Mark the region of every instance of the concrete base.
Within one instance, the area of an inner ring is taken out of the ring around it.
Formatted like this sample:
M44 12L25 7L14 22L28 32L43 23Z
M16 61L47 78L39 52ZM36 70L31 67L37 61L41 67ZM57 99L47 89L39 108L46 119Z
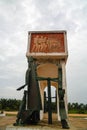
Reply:
M0 112L0 117L3 117L7 115L5 113L1 114Z
M32 125L28 126L16 126L10 125L6 127L6 130L62 130L62 128L61 127L57 127L52 125L44 126L35 125L33 126L34 125L30 126Z

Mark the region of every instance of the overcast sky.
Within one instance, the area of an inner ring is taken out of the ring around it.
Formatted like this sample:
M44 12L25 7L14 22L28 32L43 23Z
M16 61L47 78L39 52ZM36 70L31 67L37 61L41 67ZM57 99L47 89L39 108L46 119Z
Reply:
M68 97L68 101L71 102L87 103L87 0L0 0L0 98L15 98L20 99L22 98L23 90L19 92L16 91L16 89L25 83L25 74L27 67L27 63L26 54L28 38L28 31L35 30L39 31L40 30L65 30L67 31L67 35L68 47L69 55L66 66L67 83Z

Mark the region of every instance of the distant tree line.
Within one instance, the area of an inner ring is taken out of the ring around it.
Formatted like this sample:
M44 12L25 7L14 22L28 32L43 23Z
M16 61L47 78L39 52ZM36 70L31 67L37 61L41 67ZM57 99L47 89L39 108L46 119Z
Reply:
M21 104L21 100L13 99L9 99L1 98L0 101L0 111L18 111L20 104ZM69 113L76 113L83 114L87 114L87 104L79 103L68 103L68 109ZM56 106L57 106L55 102L52 102L52 110L53 112L57 112ZM47 105L48 107L47 103L48 104L46 101L45 107L45 111L46 113L48 109Z
M1 98L0 101L0 110L3 111L14 111L18 110L21 102L21 100L13 99L7 99Z
M68 107L69 113L76 113L83 114L87 114L87 104L79 103L75 102L77 103L68 103Z

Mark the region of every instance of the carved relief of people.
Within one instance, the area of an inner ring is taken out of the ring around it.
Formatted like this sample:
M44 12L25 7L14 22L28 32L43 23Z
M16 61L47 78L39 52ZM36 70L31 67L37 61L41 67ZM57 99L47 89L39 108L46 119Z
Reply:
M60 40L59 42L58 39L46 37L47 36L42 36L36 35L38 36L34 37L33 46L31 52L43 52L47 53L48 52L57 52L58 50L61 46Z

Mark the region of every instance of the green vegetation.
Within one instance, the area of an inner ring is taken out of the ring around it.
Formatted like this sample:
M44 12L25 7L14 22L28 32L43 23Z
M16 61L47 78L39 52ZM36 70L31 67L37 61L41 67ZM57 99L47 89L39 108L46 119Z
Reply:
M79 103L81 104L75 103L68 103L68 107L69 113L77 114L75 113L82 114L87 114L87 104Z
M77 103L68 103L68 111L70 115L71 113L74 114L87 114L87 104L79 103L81 104ZM56 102L52 102L52 107L51 105L52 111L52 112L56 113L57 112L56 105L57 107ZM48 110L48 101L45 101L44 110L44 112L47 112Z
M21 101L22 100L12 99L7 99L1 98L0 101L0 109L1 113L3 111L18 111ZM81 104L77 103L68 103L68 107L69 113L71 113L76 114L74 113L83 114L87 114L87 104L79 103ZM55 102L52 102L52 111L56 113L57 111L56 106L57 106ZM47 112L48 110L48 104L47 106L48 102L46 100L45 104L44 108L45 107L44 111L45 110L44 112Z
M21 100L13 99L6 99L2 98L1 100L0 98L0 110L3 111L15 111L19 109L19 106L21 102Z

